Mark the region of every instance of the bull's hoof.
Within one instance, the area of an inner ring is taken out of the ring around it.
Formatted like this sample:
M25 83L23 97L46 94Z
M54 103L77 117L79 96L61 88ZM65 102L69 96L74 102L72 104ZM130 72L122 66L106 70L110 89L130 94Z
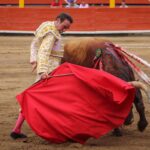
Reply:
M123 135L120 129L119 128L115 128L113 132L112 133L113 136L120 137Z
M138 124L138 130L141 132L143 132L147 126L148 124L149 123L145 120L143 121L139 121Z

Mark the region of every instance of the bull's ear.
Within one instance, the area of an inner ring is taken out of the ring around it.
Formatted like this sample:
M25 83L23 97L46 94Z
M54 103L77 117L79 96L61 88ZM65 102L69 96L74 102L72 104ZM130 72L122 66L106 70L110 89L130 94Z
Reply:
M102 53L102 49L98 48L97 50L96 48L96 53L95 55L98 59L100 57Z

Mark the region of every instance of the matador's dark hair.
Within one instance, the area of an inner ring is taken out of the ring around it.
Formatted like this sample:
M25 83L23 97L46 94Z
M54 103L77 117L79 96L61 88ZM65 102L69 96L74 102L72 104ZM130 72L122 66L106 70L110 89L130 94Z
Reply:
M61 22L62 22L67 19L69 21L71 22L69 23L73 23L73 19L69 14L65 13L61 13L55 18L58 19L59 18Z

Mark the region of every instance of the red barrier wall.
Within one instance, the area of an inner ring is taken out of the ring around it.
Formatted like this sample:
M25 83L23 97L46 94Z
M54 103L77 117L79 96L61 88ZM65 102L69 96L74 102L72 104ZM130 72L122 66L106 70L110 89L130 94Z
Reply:
M136 8L116 8L112 9L108 8L91 8L87 9L55 8L25 8L21 9L17 8L0 8L0 30L17 30L30 31L34 31L43 21L52 20L61 12L65 12L69 13L73 16L74 20L74 24L72 26L70 30L73 31L107 31L114 30L112 31L121 30L150 30L150 8L147 7L143 8L144 7L140 8L134 7Z
M25 4L49 4L53 1L51 0L24 0L25 2ZM150 4L149 0L126 0L126 3L129 4ZM109 0L85 0L87 3L92 4L99 4L101 2L104 4L109 4ZM0 4L18 4L19 2L19 0L0 0ZM121 3L121 0L116 0L116 3L119 4ZM81 0L77 0L77 3L80 3ZM66 1L62 0L63 2L64 4L65 2Z

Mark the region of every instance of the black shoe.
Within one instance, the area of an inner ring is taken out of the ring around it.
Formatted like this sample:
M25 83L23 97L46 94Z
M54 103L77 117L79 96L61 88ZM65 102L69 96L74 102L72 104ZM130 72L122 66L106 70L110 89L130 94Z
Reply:
M10 137L14 139L22 138L26 138L28 137L24 134L20 133L11 132Z

